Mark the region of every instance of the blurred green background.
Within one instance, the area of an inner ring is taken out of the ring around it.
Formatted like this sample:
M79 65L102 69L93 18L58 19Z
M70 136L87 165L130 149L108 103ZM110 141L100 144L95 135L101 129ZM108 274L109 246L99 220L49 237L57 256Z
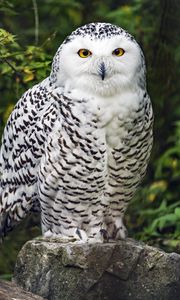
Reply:
M24 91L47 76L50 71L52 58L56 50L66 36L79 26L89 22L100 21L110 22L119 25L134 35L144 51L146 57L148 90L152 100L155 115L154 136L154 147L147 175L131 204L126 215L126 223L131 237L142 240L152 245L156 245L168 251L180 252L180 159L180 123L179 119L180 113L179 89L180 51L179 37L180 21L180 2L176 0L136 0L132 1L96 0L86 1L80 0L76 1L68 0L28 0L24 1L16 0L12 1L0 0L0 135L1 135L7 119L15 104ZM0 277L9 279L11 276L18 251L26 241L40 234L39 223L39 216L33 216L26 220L7 236L4 242L0 247Z

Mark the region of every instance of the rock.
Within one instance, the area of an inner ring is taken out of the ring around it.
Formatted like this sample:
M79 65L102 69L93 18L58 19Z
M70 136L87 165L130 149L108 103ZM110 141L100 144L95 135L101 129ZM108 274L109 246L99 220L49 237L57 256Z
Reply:
M25 291L14 283L6 281L0 280L0 300L44 300L46 299L39 296L33 294Z
M17 261L15 269L14 278L15 282L28 291L30 291L50 300L172 300L176 300L180 299L180 255L174 253L168 254L160 250L135 241L131 239L127 239L118 243L96 244L79 244L71 242L67 243L56 239L42 239L33 240L26 243L20 252Z

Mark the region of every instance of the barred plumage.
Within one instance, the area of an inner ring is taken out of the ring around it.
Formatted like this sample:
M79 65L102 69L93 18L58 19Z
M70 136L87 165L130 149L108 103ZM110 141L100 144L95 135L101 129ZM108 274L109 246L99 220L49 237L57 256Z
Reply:
M124 238L126 233L122 220L128 204L145 174L150 155L152 144L152 133L153 115L150 99L146 91L145 82L145 66L142 51L131 35L122 29L114 25L102 23L91 23L78 29L69 36L59 48L54 58L51 75L46 79L26 92L18 102L8 121L4 132L0 154L0 196L0 235L4 236L16 223L26 216L28 212L39 206L41 213L42 232L46 236L56 235L67 238L71 237L85 241L103 241L103 237L115 239ZM90 58L79 58L78 50L85 47L91 52ZM113 50L119 47L123 48L124 53L123 57L114 57Z

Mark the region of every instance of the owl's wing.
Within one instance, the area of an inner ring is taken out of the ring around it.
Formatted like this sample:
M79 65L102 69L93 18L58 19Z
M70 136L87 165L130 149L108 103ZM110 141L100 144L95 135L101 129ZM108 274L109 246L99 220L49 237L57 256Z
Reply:
M57 122L58 107L57 104L52 95L46 88L40 85L36 85L31 89L26 92L18 102L9 119L5 128L0 153L0 237L4 235L13 228L15 224L25 217L29 211L36 209L39 205L38 192L38 185L37 185L39 166L42 157L45 150L45 143L50 132L52 131L56 119Z

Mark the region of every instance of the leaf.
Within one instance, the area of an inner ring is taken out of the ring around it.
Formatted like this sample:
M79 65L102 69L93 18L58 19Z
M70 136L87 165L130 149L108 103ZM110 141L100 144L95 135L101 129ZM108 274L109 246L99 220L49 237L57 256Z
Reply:
M34 73L32 72L27 74L26 74L23 79L24 84L25 83L33 80L34 78Z
M14 108L14 104L9 104L9 105L6 109L4 113L3 118L4 123L6 123L11 113Z
M5 44L14 42L15 38L15 35L13 35L5 30L1 28L0 29L0 44Z
M168 225L168 226L171 225L175 224L177 220L177 216L175 214L171 213L172 214L168 214L160 217L154 220L151 226L152 231L153 230L156 230L157 228L162 229Z
M180 220L180 207L176 207L178 208L175 208L175 214Z

